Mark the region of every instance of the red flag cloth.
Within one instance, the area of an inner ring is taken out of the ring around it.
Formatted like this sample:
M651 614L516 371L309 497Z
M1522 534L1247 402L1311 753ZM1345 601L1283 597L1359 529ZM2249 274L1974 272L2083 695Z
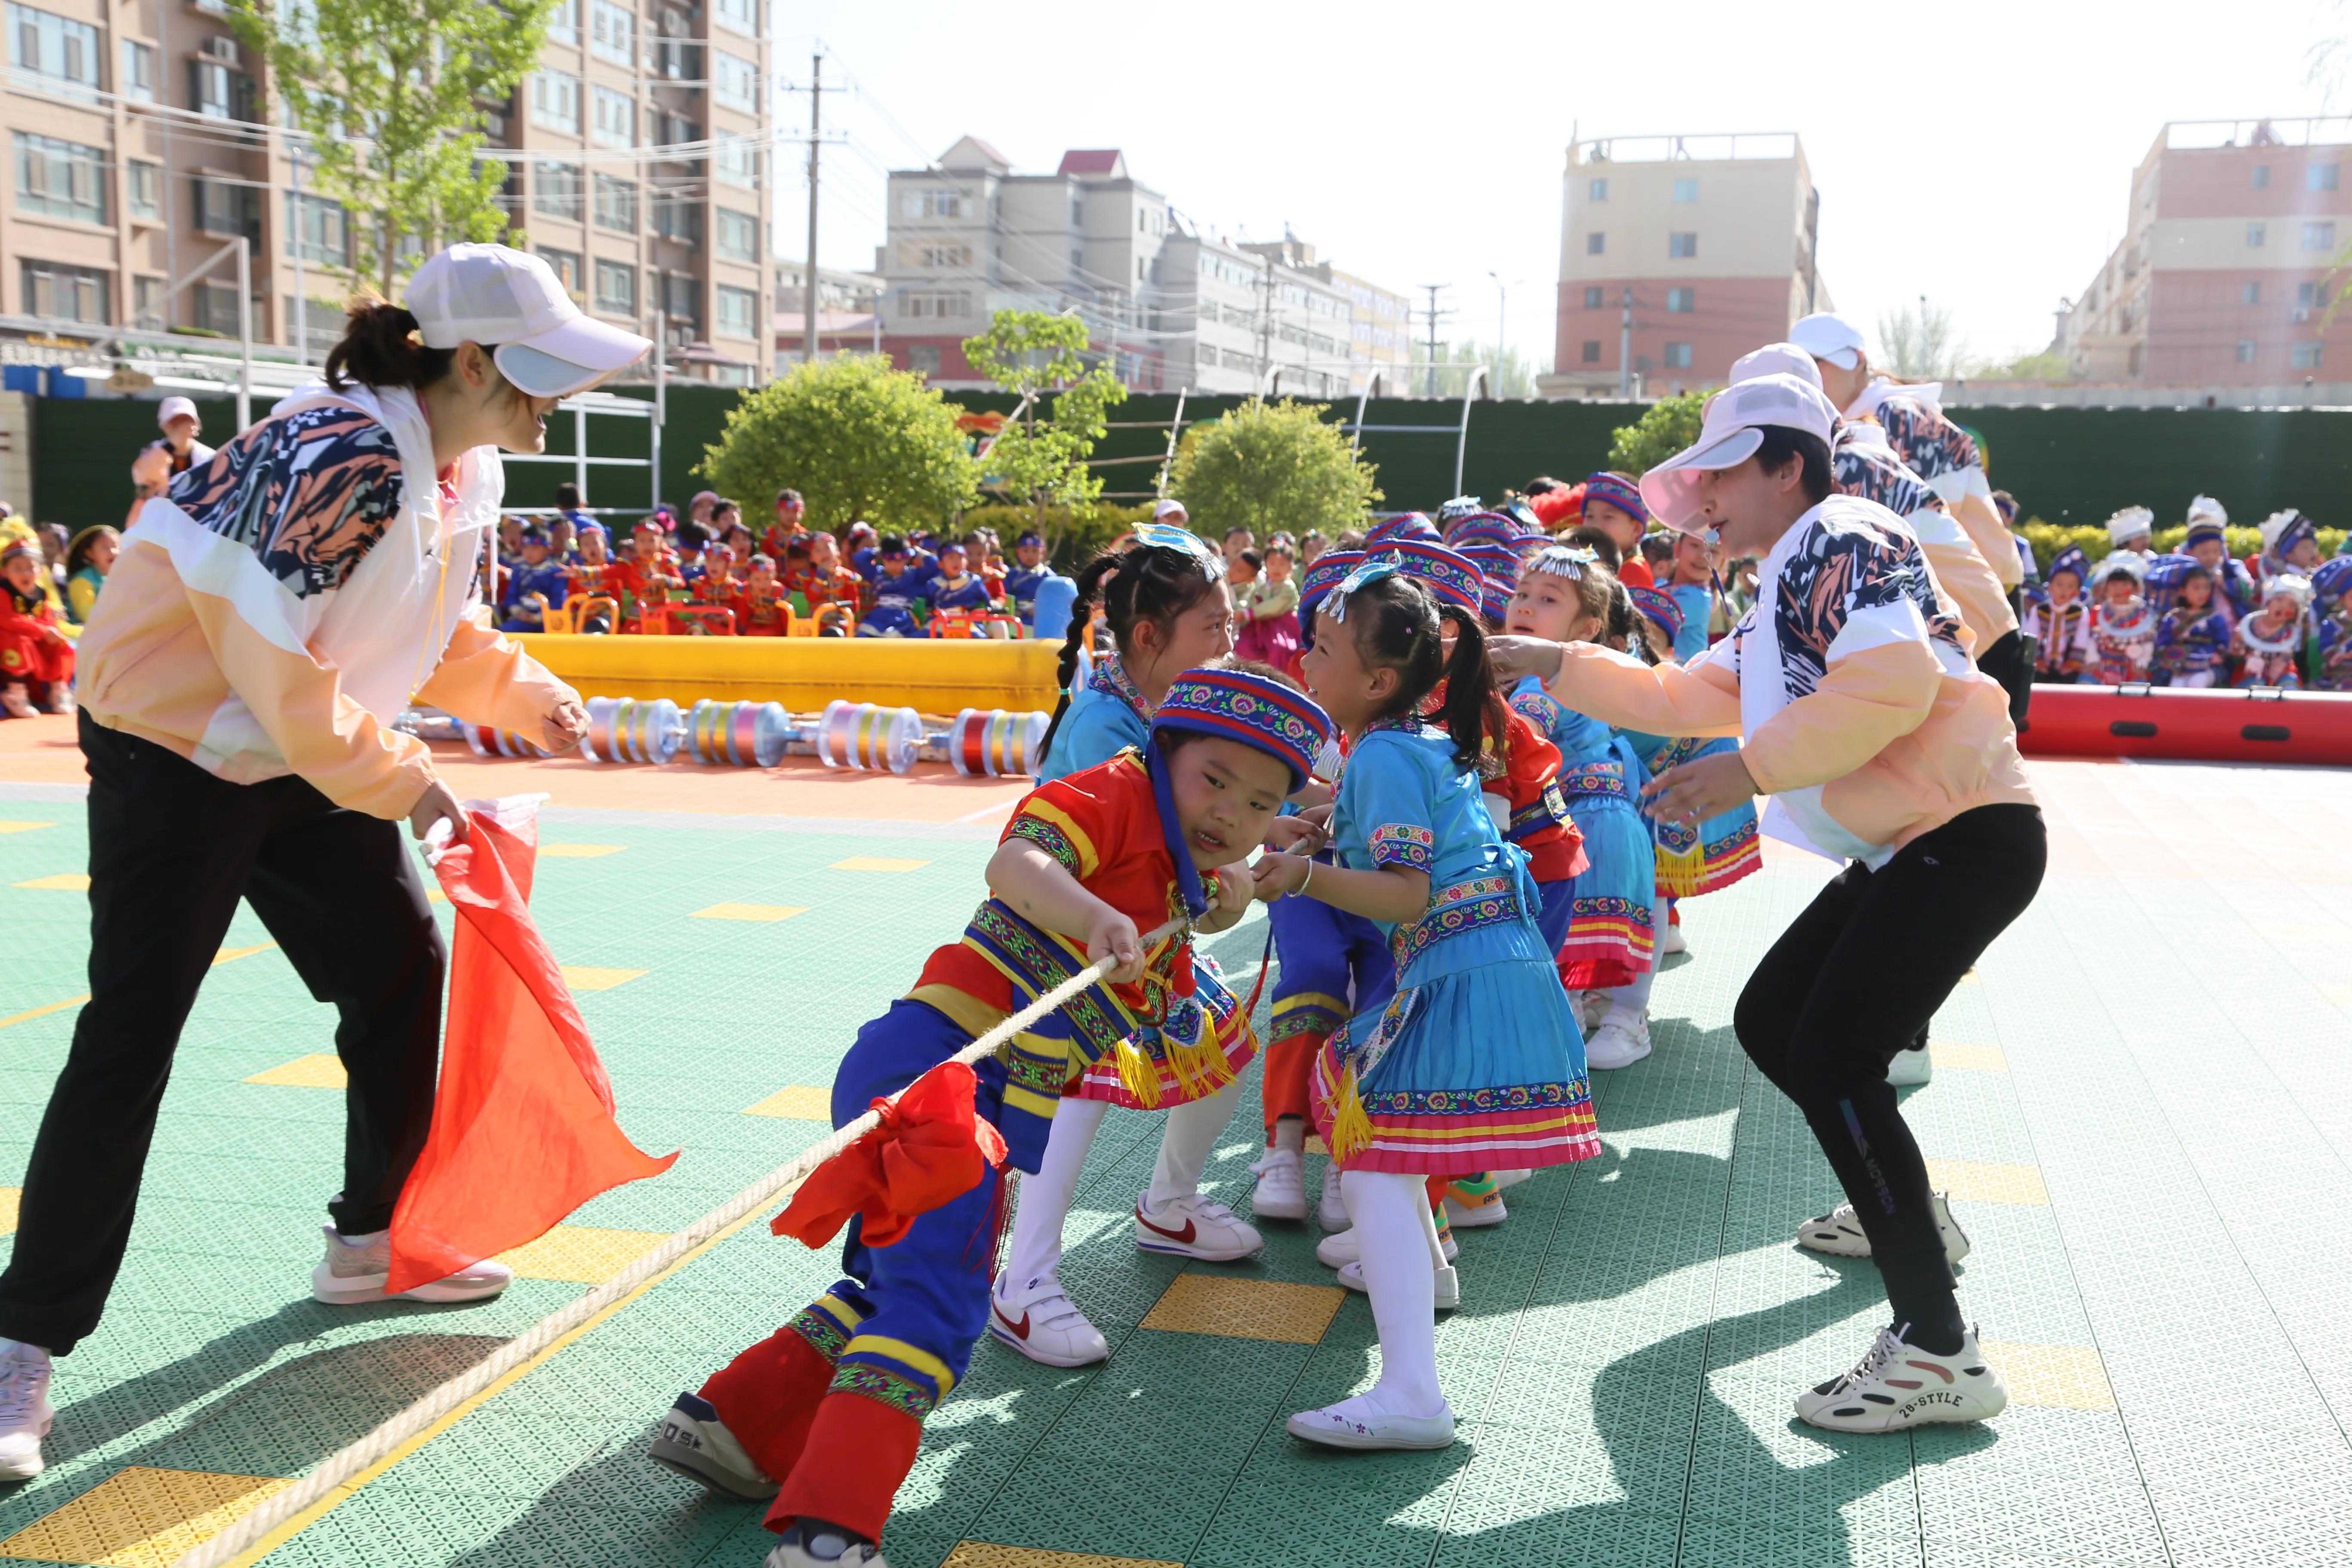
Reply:
M976 1187L989 1164L1001 1166L1008 1150L997 1129L975 1114L976 1076L969 1066L950 1059L929 1070L894 1101L877 1099L871 1102L881 1121L808 1176L785 1210L772 1222L772 1234L793 1237L814 1249L826 1244L855 1215L863 1215L862 1240L869 1247L887 1247L905 1235L915 1217L943 1205Z
M588 1199L617 1184L665 1172L678 1156L654 1158L636 1150L617 1125L611 1084L572 999L527 909L536 844L536 798L468 805L469 838L443 851L435 869L457 916L440 1076L427 1142L398 1200L392 1224L388 1294L397 1294L541 1237Z

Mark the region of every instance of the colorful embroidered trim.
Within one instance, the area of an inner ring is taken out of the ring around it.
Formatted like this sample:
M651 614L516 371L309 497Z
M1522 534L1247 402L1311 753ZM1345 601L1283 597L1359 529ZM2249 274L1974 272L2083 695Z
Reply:
M1081 875L1079 852L1067 835L1058 826L1025 813L1014 819L1005 831L1004 838L1021 837L1036 843L1074 877Z
M1479 929L1521 921L1527 916L1511 878L1499 876L1473 879L1440 889L1428 910L1417 921L1397 927L1391 938L1391 950L1398 973L1402 975L1414 959L1434 943Z
M1515 843L1534 833L1552 826L1569 823L1572 818L1565 798L1556 779L1547 781L1538 799L1515 809L1511 814L1507 838Z
M848 1393L872 1399L919 1421L924 1420L937 1405L938 1397L930 1388L881 1367L862 1362L839 1364L828 1394Z
M1613 799L1632 804L1632 796L1625 783L1623 763L1616 762L1601 762L1580 764L1561 769L1556 782L1563 795L1575 802L1583 803L1602 799Z
M1410 824L1384 824L1374 828L1369 837L1370 852L1375 866L1397 865L1426 872L1433 868L1434 861L1434 837L1432 828Z

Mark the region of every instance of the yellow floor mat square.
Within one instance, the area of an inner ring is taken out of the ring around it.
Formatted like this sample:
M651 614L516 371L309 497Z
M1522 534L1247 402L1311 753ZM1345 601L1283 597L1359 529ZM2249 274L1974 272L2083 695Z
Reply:
M215 966L274 949L278 945L273 942L242 947L225 947L218 950L212 963Z
M1180 1568L1179 1564L1162 1560L1147 1560L1082 1553L967 1541L958 1544L942 1563L940 1568Z
M824 1122L830 1125L832 1092L829 1089L795 1085L786 1087L744 1110L743 1114Z
M66 873L16 882L14 886L20 889L46 890L87 890L90 885L90 878L86 874Z
M1139 1325L1146 1329L1310 1344L1318 1342L1346 1297L1344 1289L1189 1273L1179 1274Z
M891 872L907 872L931 863L926 859L901 858L861 856L849 858L833 864L829 868L857 871Z
M1926 1162L1932 1189L1948 1192L1956 1200L2017 1205L2045 1205L2050 1202L2037 1165L1929 1160Z
M1988 1070L2007 1070L2005 1052L1999 1046L1936 1040L1931 1040L1929 1048L1933 1066L1937 1068Z
M668 1237L663 1233L559 1225L537 1240L499 1255L499 1258L523 1278L598 1284L609 1279Z
M245 1079L247 1083L320 1089L341 1089L347 1088L347 1074L338 1057L331 1053L307 1055Z
M536 855L542 858L601 858L624 851L625 846L575 843L542 843L537 847Z
M0 820L0 834L13 834L41 829L56 826L53 822Z
M19 1206L22 1189L16 1187L0 1187L0 1235L13 1234L17 1229Z
M572 991L604 991L613 989L646 973L646 970L587 966L562 965L561 972L566 986Z
M2093 1348L1986 1342L1979 1348L2002 1378L2012 1402L2030 1405L2111 1412L2117 1407L2098 1352Z
M691 912L689 918L768 923L780 921L806 911L806 907L731 902L724 902Z
M0 1542L0 1557L89 1564L95 1568L166 1568L178 1558L291 1482L278 1479L130 1467Z

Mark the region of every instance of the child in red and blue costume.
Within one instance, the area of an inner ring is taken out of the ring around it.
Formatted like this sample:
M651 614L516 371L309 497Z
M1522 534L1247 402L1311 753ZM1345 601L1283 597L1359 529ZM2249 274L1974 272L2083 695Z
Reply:
M2311 576L2313 601L2310 618L2315 625L2311 653L2311 689L2331 691L2352 691L2352 555L2339 554L2320 566Z
M1328 721L1314 703L1278 681L1235 669L1192 671L1171 685L1144 748L1038 788L1019 805L988 868L991 895L958 942L935 951L911 992L862 1029L835 1078L832 1114L842 1126L877 1099L902 1089L1090 961L1116 958L1110 975L976 1067L975 1111L1000 1132L1011 1164L1034 1173L1065 1084L1141 1027L1198 1028L1189 931L1144 949L1139 933L1185 914L1202 932L1227 928L1245 911L1254 881L1244 859L1330 735ZM676 1402L651 1456L718 1491L749 1499L773 1496L768 1524L782 1534L768 1568L844 1562L879 1564L876 1544L918 1451L924 1419L961 1380L989 1313L989 1281L1004 1193L1001 1173L984 1163L972 1189L921 1215L885 1247L865 1245L866 1215L850 1222L841 1279L786 1325Z

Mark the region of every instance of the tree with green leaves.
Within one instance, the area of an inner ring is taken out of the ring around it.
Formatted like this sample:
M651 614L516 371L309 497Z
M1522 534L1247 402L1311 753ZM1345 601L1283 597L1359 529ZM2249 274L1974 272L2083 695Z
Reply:
M1124 400L1127 390L1106 364L1087 365L1087 327L1078 316L1034 311L998 310L987 333L964 341L964 356L975 370L1020 399L1015 417L1008 419L983 459L992 483L1014 504L1030 508L1034 527L1057 547L1061 539L1052 525L1055 508L1067 512L1097 500L1102 489L1101 479L1087 465L1096 442L1107 433L1107 411Z
M488 106L504 103L538 59L557 0L228 0L231 23L247 44L263 55L295 131L304 137L303 167L320 195L339 202L351 216L348 258L355 288L369 280L389 299L398 279L437 248L460 240L495 241L509 235L509 216L497 201L508 176L503 162L481 157Z
M1708 392L1700 391L1659 400L1649 407L1636 424L1617 427L1612 436L1608 461L1609 468L1638 477L1697 440Z
M887 357L845 353L832 359L797 364L788 374L741 398L728 415L719 444L707 447L699 470L719 491L761 502L787 485L802 491L809 527L835 531L861 519L883 529L933 528L977 495L977 470L956 417L961 411L915 374L892 369Z
M1286 400L1271 405L1255 397L1208 424L1194 426L1183 436L1171 477L1171 490L1182 500L1195 528L1214 539L1239 526L1264 539L1276 530L1300 533L1313 528L1329 535L1361 526L1368 510L1383 496L1375 485L1376 468L1355 451L1341 428L1326 421L1327 406Z

